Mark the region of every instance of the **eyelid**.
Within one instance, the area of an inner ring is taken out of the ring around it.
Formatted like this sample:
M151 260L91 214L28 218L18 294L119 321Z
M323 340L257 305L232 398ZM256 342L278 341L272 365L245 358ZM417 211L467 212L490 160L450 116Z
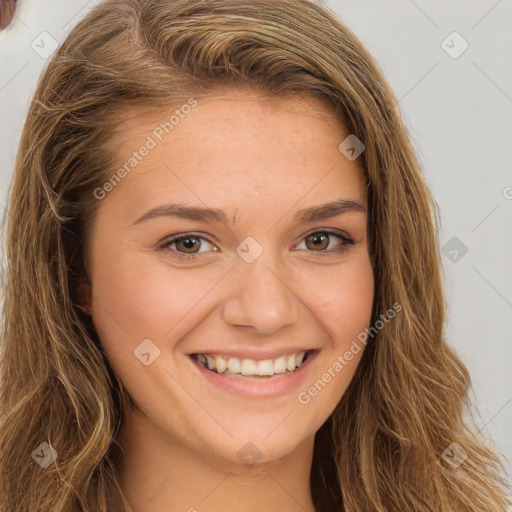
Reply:
M311 230L304 235L303 235L301 240L309 236L318 232L323 233L331 234L337 236L338 236L348 242L355 244L355 240L346 232L343 230L331 228L316 228Z
M179 240L189 238L194 238L204 240L215 246L215 250L211 252L217 252L218 248L215 244L209 237L202 233L192 232L185 232L168 236L158 244L161 249L165 251L173 252L176 259L189 260L196 258L199 255L204 253L183 253L171 249L167 246ZM346 250L357 245L351 236L342 230L330 228L315 228L302 236L299 243L303 241L308 237L316 233L323 233L335 236L342 240L341 249L331 249L319 251L305 251L313 254L324 255L328 255Z
M162 240L158 245L162 250L166 250L178 254L178 259L189 259L194 257L198 254L203 254L201 253L181 253L168 248L169 245L179 240L189 238L194 238L204 240L211 244L216 248L214 252L218 251L218 248L212 240L203 233L190 232L187 232L169 236Z
M329 228L316 228L303 235L299 243L301 243L308 237L316 233L322 233L335 236L341 239L342 241L341 247L338 249L331 249L319 251L305 251L311 254L328 256L334 253L340 253L351 248L357 245L355 241L352 237L342 230Z

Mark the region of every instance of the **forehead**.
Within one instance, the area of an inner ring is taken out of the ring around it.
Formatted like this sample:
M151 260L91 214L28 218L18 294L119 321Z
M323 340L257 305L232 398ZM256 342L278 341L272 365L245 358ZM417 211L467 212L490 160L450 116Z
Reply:
M356 162L350 162L340 153L338 146L348 133L326 103L316 98L271 98L253 93L231 91L208 97L193 99L196 105L187 98L166 108L133 111L121 126L114 141L117 151L117 164L120 168L131 159L134 165L118 189L147 201L152 197L157 200L176 192L186 194L185 201L212 198L221 202L233 201L238 197L264 196L270 200L302 195L311 189L311 195L326 193L338 189L364 202L364 186L363 171ZM146 146L143 157L132 155Z
M336 140L346 131L326 100L313 97L292 96L288 97L271 97L259 93L223 87L218 91L202 97L184 97L171 105L149 108L139 107L126 111L113 142L122 149L129 150L151 133L157 144L166 146L174 140L180 144L187 144L207 143L222 136L243 140L249 136L251 145L264 144L271 146L278 144L284 138L298 141L306 136L310 139L318 139L326 135L325 130L319 130L319 122L330 125L328 129Z

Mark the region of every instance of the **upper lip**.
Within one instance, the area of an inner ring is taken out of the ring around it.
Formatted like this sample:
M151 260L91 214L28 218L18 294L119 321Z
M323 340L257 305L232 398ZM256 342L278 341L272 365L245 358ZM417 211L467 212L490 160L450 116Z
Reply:
M299 354L303 352L307 352L317 350L312 348L293 347L276 350L257 351L251 350L238 350L220 349L216 350L208 349L204 351L195 351L188 354L190 356L200 354L213 356L214 355L219 355L241 359L252 359L257 360L276 359L284 355Z

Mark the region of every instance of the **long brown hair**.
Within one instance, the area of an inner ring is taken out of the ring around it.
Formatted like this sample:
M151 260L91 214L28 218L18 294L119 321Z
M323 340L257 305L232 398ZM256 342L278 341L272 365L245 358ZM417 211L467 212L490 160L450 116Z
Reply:
M352 382L337 407L316 435L310 483L317 512L475 511L506 511L507 501L499 456L464 422L470 379L467 369L444 340L445 309L437 234L438 214L403 125L395 99L375 62L354 36L331 12L307 0L108 0L94 8L71 32L42 73L25 123L15 163L6 221L6 256L0 368L0 404L1 511L106 512L110 503L120 503L130 510L119 483L115 461L116 437L123 415L133 404L119 377L112 371L90 319L80 307L79 290L84 273L83 261L98 204L94 191L112 176L115 148L110 142L123 128L123 116L138 109L156 109L215 92L221 82L251 88L274 98L295 95L325 99L348 131L366 144L361 159L367 183L370 249L375 278L374 322L396 302L403 310L369 341ZM446 463L441 454L455 441L468 455L457 469ZM45 469L36 464L33 453L45 442L59 454Z

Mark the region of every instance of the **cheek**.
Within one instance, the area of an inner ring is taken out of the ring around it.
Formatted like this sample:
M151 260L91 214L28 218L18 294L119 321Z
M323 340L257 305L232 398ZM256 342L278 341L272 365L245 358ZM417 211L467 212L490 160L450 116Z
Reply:
M334 410L351 382L362 356L365 346L357 337L370 325L374 293L374 284L373 271L369 261L363 258L357 261L353 260L350 264L331 267L330 271L314 276L316 285L312 287L313 279L308 282L308 289L315 291L308 295L308 300L306 304L316 318L316 320L324 329L326 337L323 354L320 353L314 374L304 385L297 394L297 401L312 420L310 428L318 429L323 422Z
M374 281L373 272L369 260L363 259L347 266L331 267L331 271L327 270L320 280L316 275L315 284L307 287L311 292L308 296L307 304L318 319L326 328L337 349L341 349L350 343L361 332L368 327L370 322L374 295Z
M102 259L94 265L92 276L93 288L93 322L104 347L111 358L124 365L132 364L133 350L145 339L152 339L158 347L163 339L177 339L182 336L190 321L190 313L200 302L214 284L211 277L206 279L199 271L178 271L158 262L148 264L148 255L123 256L117 252L112 254L103 253Z

